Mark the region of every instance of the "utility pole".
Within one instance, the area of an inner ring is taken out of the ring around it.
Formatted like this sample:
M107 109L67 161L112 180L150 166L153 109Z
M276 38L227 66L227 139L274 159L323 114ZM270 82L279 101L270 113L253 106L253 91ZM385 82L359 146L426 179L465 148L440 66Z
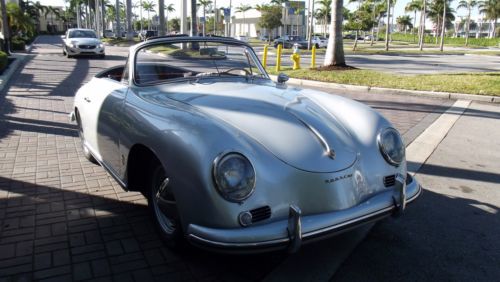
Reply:
M7 16L6 3L5 1L7 0L0 0L1 1L1 5L2 25L2 31L4 38L4 52L8 55L10 55L10 38L8 25Z

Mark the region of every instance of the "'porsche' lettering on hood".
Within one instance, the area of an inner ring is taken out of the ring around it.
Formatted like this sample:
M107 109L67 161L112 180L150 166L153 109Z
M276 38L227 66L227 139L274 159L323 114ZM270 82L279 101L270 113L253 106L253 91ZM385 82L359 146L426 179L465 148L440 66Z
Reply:
M168 97L195 107L209 115L223 120L249 136L261 144L278 158L292 166L302 170L314 172L332 172L344 169L352 165L356 159L356 150L349 132L329 113L305 96L301 94L303 90L293 88L279 89L271 86L242 83L226 82L205 84L188 84L164 86Z

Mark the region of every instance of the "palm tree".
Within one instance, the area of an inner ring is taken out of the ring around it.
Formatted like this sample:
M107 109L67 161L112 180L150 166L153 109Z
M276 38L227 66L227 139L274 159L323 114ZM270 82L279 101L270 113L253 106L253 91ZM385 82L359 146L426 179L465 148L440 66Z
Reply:
M174 5L172 4L168 4L170 5L165 6L166 16L166 29L167 33L169 32L168 23L168 17L169 13L171 13L175 11Z
M332 12L331 22L329 30L330 35L327 48L323 65L326 66L345 66L345 59L343 47L342 29L343 13L343 0L333 0L331 7L331 14Z
M454 15L454 11L449 5L448 0L434 0L429 6L427 13L427 15L432 21L436 25L436 30L435 34L436 44L438 43L438 39L439 35L437 34L442 34L443 28L442 27L446 25L450 25L453 20L455 19ZM444 13L446 16L443 22L443 17ZM444 4L446 4L446 8L444 8Z
M470 26L470 19L471 11L474 7L478 5L478 1L474 0L461 0L458 4L457 9L464 8L466 8L468 12L467 17L467 21L465 31L465 46L468 46L468 42Z
M204 19L202 27L202 33L204 37L206 33L206 14L207 6L211 5L212 3L212 1L210 0L198 0L199 4L199 5L203 7L203 17Z
M483 0L478 3L479 12L485 15L485 19L486 18L493 21L493 29L491 33L490 34L490 38L494 38L496 35L496 31L497 21L500 16L500 1L496 0Z
M387 0L387 24L386 28L385 45L385 51L388 51L389 49L389 43L390 27L391 9L392 0Z
M422 18L423 13L422 12L423 1L421 0L412 0L410 3L409 1L405 7L405 12L414 12L414 17L413 28L415 28L416 27L417 11L420 11ZM415 41L415 37L414 35L414 39ZM415 36L415 33L414 34Z
M326 37L328 23L331 18L331 12L332 0L319 0L315 2L321 6L316 11L316 18L321 20L323 24L323 35Z
M240 6L236 8L236 13L242 13L243 15L243 27L247 26L246 25L246 22L245 13L249 10L253 8L249 5L240 4ZM248 26L247 28L247 32L244 34L248 36ZM240 28L240 32L241 34L241 30Z
M427 0L423 0L422 3L422 7L420 20L419 31L419 50L422 51L423 51L424 42L425 34L425 26L427 10Z
M410 16L406 15L402 16L400 16L396 19L396 23L399 25L399 29L404 31L406 35L407 29L407 27L412 28L413 28L411 21L412 20Z
M154 2L150 1L143 1L142 8L147 12L148 24L148 30L151 30L151 25L150 12L154 12L155 10L154 11L155 6L156 6Z

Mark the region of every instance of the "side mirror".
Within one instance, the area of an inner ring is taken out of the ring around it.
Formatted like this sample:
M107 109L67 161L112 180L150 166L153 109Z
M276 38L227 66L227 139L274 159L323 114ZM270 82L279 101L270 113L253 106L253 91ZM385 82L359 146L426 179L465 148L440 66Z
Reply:
M280 84L283 84L289 80L289 78L286 74L282 73L280 73L277 78L277 82Z

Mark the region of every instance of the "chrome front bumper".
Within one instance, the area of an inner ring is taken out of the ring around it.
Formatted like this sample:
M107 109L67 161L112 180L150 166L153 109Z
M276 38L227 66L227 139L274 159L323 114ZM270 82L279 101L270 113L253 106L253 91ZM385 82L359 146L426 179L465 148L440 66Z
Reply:
M104 54L105 50L104 46L103 48L101 48L97 47L92 49L83 49L77 48L67 47L66 50L69 54L73 56L74 55L99 55Z
M248 253L263 252L282 249L286 249L290 252L295 252L304 243L326 238L354 228L370 222L376 221L391 215L401 215L407 204L415 200L421 194L422 189L418 182L410 175L404 176L398 175L396 179L395 188L378 194L351 208L343 210L313 215L302 216L300 208L295 205L291 205L288 219L261 225L243 228L227 229L215 229L192 224L188 226L186 234L188 239L191 243L200 247L222 252L239 252Z

